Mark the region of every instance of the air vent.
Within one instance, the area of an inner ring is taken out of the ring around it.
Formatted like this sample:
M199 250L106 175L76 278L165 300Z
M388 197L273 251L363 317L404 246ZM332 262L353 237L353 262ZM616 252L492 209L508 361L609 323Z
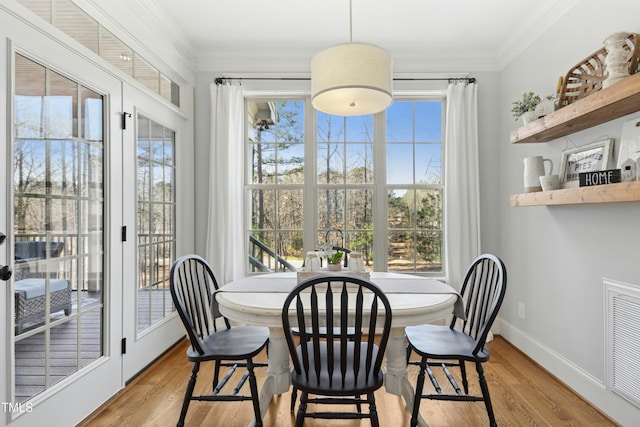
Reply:
M604 279L606 335L606 350L605 359L607 364L606 381L607 388L640 408L640 287Z

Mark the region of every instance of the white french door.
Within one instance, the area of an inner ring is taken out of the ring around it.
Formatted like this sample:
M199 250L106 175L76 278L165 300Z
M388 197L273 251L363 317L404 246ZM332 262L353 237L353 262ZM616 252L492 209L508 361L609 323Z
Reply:
M125 114L123 179L125 183L124 193L124 221L126 240L123 244L123 306L124 310L123 336L126 341L123 363L124 380L130 379L163 352L184 336L184 329L173 307L169 290L169 276L171 265L176 257L179 219L190 210L183 204L178 204L178 198L182 196L177 188L189 167L184 167L181 145L185 139L186 119L172 108L135 88L125 84Z
M0 228L7 236L6 244L0 248L0 263L13 265L14 276L1 287L5 297L0 305L0 341L6 344L0 354L0 365L7 367L0 374L0 401L4 402L0 425L22 426L51 425L52 419L59 425L74 425L123 387L121 344L122 318L122 245L118 231L123 221L122 133L120 129L120 114L122 103L122 84L114 76L5 12L0 9L0 66L5 77L0 84L0 97L7 106L7 119L0 124L0 153L5 154L0 179L0 200L7 204L0 214Z

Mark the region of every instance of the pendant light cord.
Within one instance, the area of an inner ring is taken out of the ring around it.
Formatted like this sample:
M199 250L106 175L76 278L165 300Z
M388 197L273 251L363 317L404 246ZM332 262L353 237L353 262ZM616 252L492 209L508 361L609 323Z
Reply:
M352 16L352 0L349 0L349 20L350 18L349 29L350 43L352 43L353 42L352 33L353 35Z

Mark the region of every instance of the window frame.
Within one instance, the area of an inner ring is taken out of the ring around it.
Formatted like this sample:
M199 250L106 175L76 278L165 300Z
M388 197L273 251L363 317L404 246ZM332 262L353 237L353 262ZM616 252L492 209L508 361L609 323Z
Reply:
M388 216L387 195L390 190L396 188L436 188L442 191L442 229L441 270L436 272L409 271L410 274L440 278L447 278L446 263L447 230L445 218L445 153L446 89L424 91L405 91L395 95L395 101L423 102L432 101L441 101L441 127L442 131L441 142L441 164L442 184L417 185L386 184L386 152L387 148L386 133L386 112L373 114L372 124L374 175L373 184L360 184L355 186L373 188L373 247L374 257L373 262L376 271L388 271ZM312 108L310 96L279 94L275 93L245 94L245 144L249 142L248 133L251 125L247 106L249 102L271 102L300 100L304 102L304 166L310 165L314 167L304 167L303 202L303 236L304 246L303 253L317 249L315 246L318 227L317 221L318 217L316 195L319 188L317 170L317 112ZM245 153L245 232L245 245L249 244L249 236L251 232L251 213L252 209L250 195L251 189L256 187L252 183L252 168L250 152ZM245 270L246 274L253 274L247 257ZM347 189L355 187L350 184L344 184L341 188ZM248 245L243 253L249 254ZM382 233L384 237L376 237ZM381 140L385 143L376 143Z

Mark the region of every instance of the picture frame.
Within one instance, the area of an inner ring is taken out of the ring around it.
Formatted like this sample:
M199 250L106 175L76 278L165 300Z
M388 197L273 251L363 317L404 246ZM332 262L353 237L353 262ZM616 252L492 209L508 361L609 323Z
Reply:
M612 154L614 140L610 137L596 142L579 147L563 151L560 172L560 180L562 188L577 187L579 182L579 173L607 170Z

